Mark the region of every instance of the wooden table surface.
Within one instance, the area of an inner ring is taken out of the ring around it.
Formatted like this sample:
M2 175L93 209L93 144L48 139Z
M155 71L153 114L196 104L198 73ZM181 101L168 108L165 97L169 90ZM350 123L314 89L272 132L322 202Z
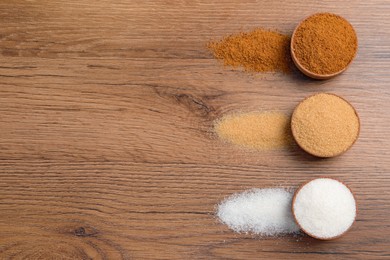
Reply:
M390 253L390 27L390 2L382 0L358 1L244 1L234 0L214 1L74 0L60 1L38 0L1 0L0 8L0 259L312 259L390 259ZM235 32L261 27L278 29L289 35L297 23L306 16L319 11L335 12L347 18L356 29L359 40L359 50L355 61L343 75L328 81L313 81L294 71L291 75L274 74L250 74L222 66L204 47L207 42ZM357 221L347 235L335 241L322 242L306 237L254 238L250 235L235 233L219 223L214 214L216 204L229 195L249 188L278 186L295 187L307 180L324 175L340 179L350 185L356 195L359 210ZM275 110L291 113L297 102L309 95L321 91L336 93L347 99L356 107L362 122L360 138L350 151L337 158L324 160L310 157L296 147L286 150L263 152L244 150L220 141L212 134L212 121L224 114L236 111Z

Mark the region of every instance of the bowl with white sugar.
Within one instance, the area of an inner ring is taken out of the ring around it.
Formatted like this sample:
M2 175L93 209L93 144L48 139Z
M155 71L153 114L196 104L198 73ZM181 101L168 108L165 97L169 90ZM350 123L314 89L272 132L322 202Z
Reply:
M302 185L294 194L292 205L292 213L296 222L303 232L312 237L322 240L333 240L345 234L350 229L356 218L357 211L356 200L351 190L340 181L330 178L317 178Z

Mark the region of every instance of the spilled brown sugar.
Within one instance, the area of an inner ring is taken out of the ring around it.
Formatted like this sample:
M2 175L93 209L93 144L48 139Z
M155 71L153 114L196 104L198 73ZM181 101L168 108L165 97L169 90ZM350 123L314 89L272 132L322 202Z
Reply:
M304 100L295 108L291 121L291 128L293 136L300 147L310 154L320 157L331 157L339 155L349 149L357 139L359 134L360 124L358 116L354 108L345 100L337 95L325 93L320 93L309 97Z
M278 112L251 112L249 113L244 113L228 115L223 117L215 122L214 127L215 131L220 138L225 141L240 146L260 150L265 150L282 148L290 145L292 139L290 131L289 117L282 113Z
M219 41L209 42L208 47L212 52L215 58L222 60L225 65L236 67L243 67L246 71L263 72L289 72L291 63L290 48L290 37L275 31L272 31L259 28L249 32L243 32L225 37Z

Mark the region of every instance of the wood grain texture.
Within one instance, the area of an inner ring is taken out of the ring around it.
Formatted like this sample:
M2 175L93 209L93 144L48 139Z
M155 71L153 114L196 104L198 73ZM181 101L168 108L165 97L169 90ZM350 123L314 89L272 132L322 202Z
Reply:
M0 259L314 259L390 259L390 141L389 137L390 117L390 3L382 0L364 1L233 1L158 1L70 0L66 1L2 0L0 7ZM345 74L328 81L312 81L296 72L289 75L273 74L250 74L224 67L204 48L207 41L232 33L257 27L276 28L289 35L297 23L306 16L319 11L335 12L347 18L358 32L359 48L357 57ZM305 236L261 239L234 233L218 222L214 215L215 205L226 196L248 188L278 186L296 187L309 179L325 175L340 179L350 185L356 194L359 210L358 220L347 235L335 241L319 242ZM235 111L278 110L290 113L297 103L306 96L321 91L332 92L344 97L356 107L362 122L360 138L350 151L338 158L321 160L309 156L296 147L287 150L263 152L245 150L220 142L211 131L212 121L224 114Z

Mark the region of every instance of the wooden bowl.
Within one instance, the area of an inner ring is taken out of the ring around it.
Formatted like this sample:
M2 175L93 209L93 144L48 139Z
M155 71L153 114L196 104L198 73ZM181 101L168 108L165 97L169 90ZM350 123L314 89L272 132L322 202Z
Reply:
M292 201L291 208L292 214L296 223L303 232L311 237L315 238L315 239L327 241L336 239L342 236L348 232L352 227L356 220L357 215L358 213L358 209L356 201L356 198L353 192L348 185L345 184L345 183L334 178L328 177L320 177L308 181L302 184L295 192ZM331 179L337 181L341 183L348 188L354 198L356 211L355 217L351 225L342 233L336 236L332 237L325 238L323 237L319 237L312 234L303 228L298 221L296 217L294 209L294 205L296 200L296 197L299 192L304 186L312 181L316 180L317 179Z
M348 101L342 97L332 93L328 93L324 92L325 93L319 93L313 94L303 99L294 109L293 113L291 117L290 126L292 135L295 141L301 149L310 154L317 157L322 158L329 158L338 156L346 152L355 144L359 137L361 128L360 118L354 106ZM344 150L338 153L337 153L330 155L326 155L320 154L308 149L302 144L295 131L295 128L293 124L293 119L296 114L296 112L300 105L308 99L319 94L326 94L335 96L341 99L347 103L353 110L357 118L358 122L358 130L355 138L353 142Z
M304 22L311 17L322 13L316 13L302 20L295 29L292 35L290 45L290 50L292 59L297 68L304 74L309 77L316 79L323 80L332 78L344 72L349 66L352 62L353 60L356 56L357 50L355 52L350 62L342 69L341 70L334 73L328 74L319 74L311 71L307 68L302 65L299 60L295 53L294 48L295 36L297 31ZM337 15L337 16L341 18L348 23L349 23L347 20L342 17ZM357 40L356 31L355 33L356 38ZM353 29L352 25L351 26Z

